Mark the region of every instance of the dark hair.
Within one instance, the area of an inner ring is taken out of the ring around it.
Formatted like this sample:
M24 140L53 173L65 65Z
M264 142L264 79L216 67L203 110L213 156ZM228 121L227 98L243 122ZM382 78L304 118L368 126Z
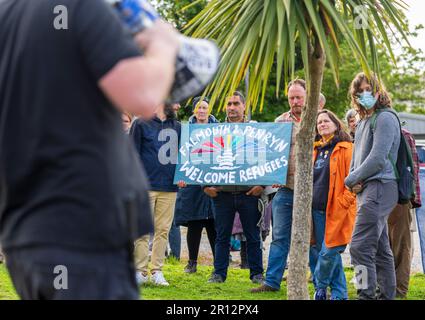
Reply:
M238 96L243 104L245 104L245 98L243 94L239 91L234 91L236 92L233 92L232 96Z
M346 127L342 121L331 111L326 109L323 109L317 113L315 130L316 134L316 136L315 141L319 141L321 138L318 131L317 126L317 120L320 114L327 114L332 122L336 125L337 129L334 135L335 139L336 137L338 141L347 141L351 143L352 139L348 132Z
M291 86L295 85L299 85L305 89L303 90L307 90L306 83L306 81L302 79L297 78L289 82L288 87L287 85L287 90L289 90Z
M373 72L370 78L367 77L365 73L361 72L356 75L352 82L350 87L349 94L351 97L351 102L352 106L358 113L362 120L367 114L365 108L360 105L358 101L358 96L360 89L361 84L365 81L367 83L372 86L372 94L374 95L379 92L378 103L379 103L378 108L385 107L391 107L392 103L388 93L385 88L383 84Z
M174 102L166 101L168 102L164 102L164 107L167 108L171 108L173 106Z
M203 97L203 99L201 96L196 96L198 97L193 98L192 107L192 112L193 112L198 104L199 103L203 101L207 103L208 104L209 104L209 100L208 97ZM201 97L202 99L201 101Z

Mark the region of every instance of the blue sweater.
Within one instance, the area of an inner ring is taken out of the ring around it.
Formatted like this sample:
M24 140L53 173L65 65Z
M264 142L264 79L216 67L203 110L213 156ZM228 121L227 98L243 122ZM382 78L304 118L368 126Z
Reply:
M133 124L130 130L130 135L134 142L141 161L145 169L149 179L151 191L177 192L178 188L173 182L178 155L178 150L181 128L180 122L175 119L168 119L161 121L157 116L152 119L147 121L138 118Z
M182 225L186 226L189 221L213 219L212 200L208 195L203 192L202 186L196 185L189 185L184 188L182 188L178 191L175 206L175 221L176 225ZM208 119L208 123L218 123L218 120L211 114ZM191 116L188 121L191 125L197 123L197 120L195 116Z

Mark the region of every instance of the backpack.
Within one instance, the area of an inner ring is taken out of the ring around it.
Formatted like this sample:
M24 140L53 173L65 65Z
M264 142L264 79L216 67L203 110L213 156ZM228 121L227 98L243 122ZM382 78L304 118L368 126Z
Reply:
M400 131L400 143L397 154L397 160L395 163L390 154L387 156L390 161L392 165L397 179L398 185L398 204L405 204L409 203L411 199L415 197L414 165L410 147L401 129L401 124L397 113L388 108L384 109L379 109L372 115L370 125L372 132L373 133L376 126L377 118L380 113L385 112L389 112L393 113L396 117L399 123Z

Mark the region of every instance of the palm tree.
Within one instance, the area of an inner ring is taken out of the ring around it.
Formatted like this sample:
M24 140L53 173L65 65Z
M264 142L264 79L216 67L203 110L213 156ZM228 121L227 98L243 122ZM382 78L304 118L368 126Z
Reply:
M222 62L215 80L206 90L206 94L211 94L211 105L220 100L220 110L224 105L224 99L237 88L249 70L249 92L247 98L247 109L259 107L262 112L265 93L272 68L277 67L276 96L280 91L280 87L283 81L285 86L294 75L296 51L295 47L299 45L307 84L307 105L303 112L301 126L296 142L296 168L292 236L288 282L288 299L309 299L306 279L309 243L312 190L312 146L317 108L325 64L332 70L336 85L338 85L339 46L343 40L349 44L354 58L359 60L364 71L368 75L372 70L379 75L377 46L384 46L395 63L395 59L387 33L392 33L399 39L407 40L403 11L408 6L401 0L244 0L211 0L207 5L187 26L187 32L193 36L215 39L222 50Z

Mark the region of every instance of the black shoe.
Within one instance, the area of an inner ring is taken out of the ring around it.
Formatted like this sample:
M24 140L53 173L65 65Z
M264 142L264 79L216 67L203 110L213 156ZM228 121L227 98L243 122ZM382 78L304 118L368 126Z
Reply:
M257 284L263 284L264 282L264 278L263 274L256 274L258 275L254 275L251 279L251 282Z
M327 300L327 293L326 289L320 288L316 290L314 294L314 300Z
M184 272L189 273L196 273L197 271L197 261L195 260L189 260L187 265L186 266L184 270Z
M222 276L217 274L213 273L210 278L209 277L208 283L223 283L225 280Z

